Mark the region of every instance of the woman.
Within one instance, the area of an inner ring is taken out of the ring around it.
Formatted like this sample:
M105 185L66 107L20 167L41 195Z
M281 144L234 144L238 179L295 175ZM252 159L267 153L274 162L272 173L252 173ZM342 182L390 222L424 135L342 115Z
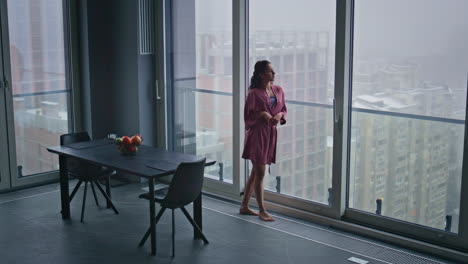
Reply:
M264 190L263 186L263 182L266 166L276 162L276 157L277 132L276 127L278 123L282 124L286 124L285 116L287 111L282 87L272 84L275 78L275 73L269 61L264 60L256 62L248 93L244 110L244 117L246 132L242 158L251 160L253 167L245 188L244 195L240 209L240 214L257 215L264 221L275 221L267 212L264 206L263 195ZM251 196L254 191L259 208L259 212L255 212L248 207L248 202Z

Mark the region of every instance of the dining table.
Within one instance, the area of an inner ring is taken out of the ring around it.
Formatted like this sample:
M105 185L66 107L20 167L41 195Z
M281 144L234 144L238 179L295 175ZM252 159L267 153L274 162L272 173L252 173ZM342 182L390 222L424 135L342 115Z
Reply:
M118 172L131 174L147 180L149 193L154 193L155 189L155 181L159 178L174 174L179 164L183 162L191 162L202 159L202 157L190 154L172 151L161 148L143 145L139 145L137 153L121 153L117 148L112 139L96 139L93 140L75 143L67 145L57 146L46 148L49 152L57 154L59 159L61 210L62 219L71 219L69 196L69 175L67 169L67 159L72 158L87 163L105 167L116 170ZM156 255L156 225L155 221L156 211L155 200L154 195L149 195L149 217L151 233L151 254ZM193 218L202 231L202 193L193 203ZM202 237L200 232L194 228L194 239L199 239ZM213 160L207 160L205 166L213 165L217 162Z

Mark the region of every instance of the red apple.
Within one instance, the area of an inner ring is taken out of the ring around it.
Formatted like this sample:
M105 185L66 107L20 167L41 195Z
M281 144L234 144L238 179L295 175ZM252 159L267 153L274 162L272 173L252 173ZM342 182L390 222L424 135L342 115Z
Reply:
M134 135L131 139L131 141L133 145L137 146L141 145L142 140L140 136L138 135Z
M127 136L123 136L125 137L122 137L122 141L123 145L127 146L132 144L132 143L131 139Z
M141 142L142 141L144 140L142 136L139 134L137 134L135 135L141 138Z

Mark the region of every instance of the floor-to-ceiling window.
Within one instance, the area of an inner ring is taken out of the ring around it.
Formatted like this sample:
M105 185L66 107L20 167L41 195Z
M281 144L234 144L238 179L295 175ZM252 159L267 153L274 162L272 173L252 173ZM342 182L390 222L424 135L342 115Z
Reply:
M435 0L425 1L374 1L361 0L355 1L351 116L349 194L349 207L359 211L455 233L459 232L460 203L465 125L468 62L468 22L465 15L468 5L466 1L439 1Z
M171 50L171 71L168 81L172 88L171 104L173 117L172 124L172 145L175 150L207 157L209 159L216 160L217 164L206 169L205 174L208 179L223 183L232 184L233 143L232 94L232 0L179 0L166 2L171 8L169 23L172 30L170 42L168 49Z
M325 0L312 1L308 0L298 0L287 2L279 0L256 0L249 2L249 75L253 74L253 67L256 61L265 59L271 62L276 72L275 84L280 86L284 89L288 109L287 124L278 128L277 163L271 166L270 174L265 177L265 189L281 195L319 203L329 205L331 197L332 179L333 133L333 121L332 117L334 92L335 20L336 2Z
M9 85L3 92L6 104L7 124L1 124L6 126L9 134L10 175L12 186L35 183L53 177L49 172L59 169L57 156L47 152L46 147L59 144L59 135L68 132L71 126L70 88L68 86L67 68L65 64L67 53L65 48L64 27L64 1L60 0L39 1L27 0L9 0L1 2L2 10L2 48L4 68L3 74Z

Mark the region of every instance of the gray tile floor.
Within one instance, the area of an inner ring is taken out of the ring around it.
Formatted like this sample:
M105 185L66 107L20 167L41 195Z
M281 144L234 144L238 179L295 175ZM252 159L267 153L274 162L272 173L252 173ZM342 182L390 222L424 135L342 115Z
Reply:
M302 263L342 263L353 264L347 259L353 256L374 263L451 263L389 245L325 227L275 214L276 222L266 223L256 217L239 215L237 204L205 196L203 202L204 232L211 244L204 245L202 241L194 241L192 228L180 210L176 211L176 257L171 259L171 225L170 212L166 212L158 225L157 256L150 256L149 240L142 249L136 246L149 224L147 202L137 198L144 184L133 184L113 188L113 199L121 214L116 216L111 210L96 206L90 191L88 195L84 224L79 222L82 197L82 192L78 193L72 204L72 221L62 221L59 211L60 202L57 184L44 186L0 195L0 263L160 263ZM99 197L102 206L105 200Z

